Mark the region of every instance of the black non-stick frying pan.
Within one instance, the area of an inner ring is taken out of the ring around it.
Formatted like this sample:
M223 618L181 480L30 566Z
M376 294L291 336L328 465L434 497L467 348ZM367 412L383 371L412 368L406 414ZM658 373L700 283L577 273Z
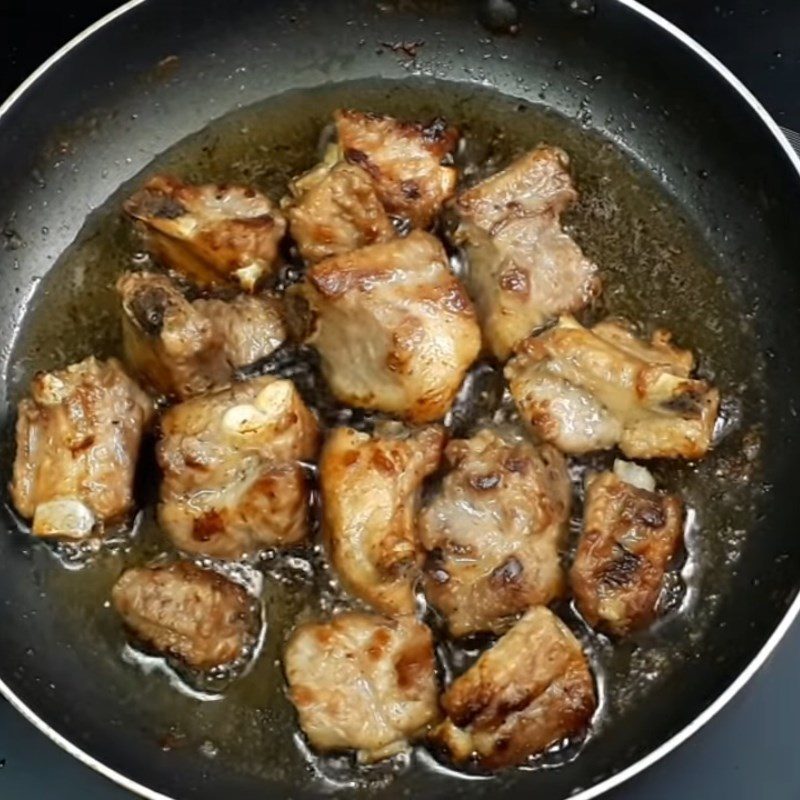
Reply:
M421 95L420 109L455 97L469 119L518 105L535 130L559 131L562 117L578 152L578 180L585 173L588 196L603 196L604 141L655 191L639 213L668 221L658 229L663 260L647 261L629 291L646 306L654 285L671 287L673 306L687 308L684 338L727 354L717 375L727 396L724 438L712 460L697 529L689 533L700 579L688 573L691 613L705 622L675 638L668 623L650 639L623 646L636 674L627 704L610 677L599 725L577 757L555 768L509 771L493 778L464 779L429 759L384 784L377 776L359 786L340 784L342 792L391 797L593 797L648 765L689 736L739 689L769 653L800 609L800 504L796 499L800 342L800 164L765 111L726 69L682 33L632 0L518 0L514 17L505 3L342 0L315 3L296 0L134 0L96 25L50 60L0 108L0 358L4 415L4 465L9 466L13 404L32 369L56 365L75 352L71 319L80 317L92 349L104 349L102 291L108 289L108 248L118 231L84 226L89 215L165 150L228 113L268 100L272 115L234 118L279 120L280 93L313 88L312 94L287 94L293 116L306 107L310 118L337 96L357 99L362 80L366 106L384 95ZM0 689L30 720L77 757L145 797L308 797L337 788L307 768L290 714L264 699L282 690L251 679L243 699L249 713L228 715L225 704L182 696L145 665L124 663L117 623L102 601L81 602L86 593L103 597L90 568L71 571L25 534L8 512L0 539ZM614 230L615 242L592 241L591 224L613 223L614 209L600 204L577 225L592 253L606 269L636 230ZM663 270L688 252L706 254L701 277L669 281ZM286 158L305 147L309 126L286 124L282 130ZM222 143L212 137L196 148L212 173L215 161L231 167ZM64 272L56 262L76 239L82 240L83 273ZM266 658L279 654L268 629ZM724 309L702 294L730 297ZM607 186L625 192L618 175Z

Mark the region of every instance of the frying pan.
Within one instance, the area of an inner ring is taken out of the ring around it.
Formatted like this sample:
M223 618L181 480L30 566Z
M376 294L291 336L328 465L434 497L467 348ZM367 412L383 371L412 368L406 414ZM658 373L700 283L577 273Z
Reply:
M518 0L518 34L497 30L483 3L410 0L310 2L247 0L134 0L95 25L44 64L0 109L0 219L4 223L0 267L0 389L4 410L4 463L8 465L20 334L27 309L35 307L43 291L58 294L59 286L46 278L51 266L79 233L88 214L145 167L155 155L224 114L291 89L366 78L406 79L413 75L483 85L573 118L591 105L592 115L582 121L654 174L715 253L720 280L742 296L756 349L763 357L766 404L751 412L761 440L763 490L724 593L715 599L715 623L658 691L588 743L580 756L556 769L508 772L490 780L458 780L445 769L418 769L386 785L346 789L347 794L435 797L595 797L650 764L691 735L741 687L773 649L798 612L797 588L800 580L800 503L796 502L795 449L800 431L797 405L800 382L800 225L800 163L765 110L721 64L676 28L632 0ZM201 798L312 797L320 786L281 769L265 774L207 748L180 748L152 735L142 681L125 683L79 634L95 624L93 616L77 622L50 583L51 556L19 530L10 512L2 518L0 601L0 689L27 718L74 755L131 790L148 797ZM266 714L252 722L279 740L292 735ZM382 43L423 43L411 49L382 47ZM245 741L253 730L237 731Z

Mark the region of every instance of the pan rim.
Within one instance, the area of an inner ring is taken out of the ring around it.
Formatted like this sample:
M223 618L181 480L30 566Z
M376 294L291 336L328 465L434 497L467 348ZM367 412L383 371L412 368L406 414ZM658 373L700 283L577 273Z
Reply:
M572 796L572 800L592 800L619 786L647 769L683 744L702 728L737 695L765 663L800 614L800 593L798 593L769 637L758 652L726 689L689 723L648 754L592 787L583 790ZM800 180L800 155L793 149L784 132L763 105L732 71L691 36L656 12L636 0L613 0L652 23L699 57L734 89L767 128L781 148ZM148 800L178 800L147 787L108 766L67 739L25 704L0 677L0 694L31 724L72 757L123 788ZM106 26L148 0L128 0L120 6L94 22L61 47L32 72L0 105L0 123L12 108L48 71L80 44Z

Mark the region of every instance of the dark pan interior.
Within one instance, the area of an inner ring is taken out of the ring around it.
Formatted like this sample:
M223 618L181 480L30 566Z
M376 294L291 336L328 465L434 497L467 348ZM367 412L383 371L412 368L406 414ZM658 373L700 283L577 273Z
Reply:
M133 8L61 58L0 120L0 330L6 466L10 459L9 360L26 309L42 277L79 232L87 214L167 148L228 112L290 89L372 77L402 79L415 74L452 81L483 83L512 96L579 118L651 169L713 249L725 283L736 288L754 328L755 348L763 357L768 403L752 412L762 434L763 484L756 516L709 636L687 645L691 655L647 705L632 709L625 721L591 742L577 760L557 770L506 774L492 781L455 781L444 772L417 771L381 790L383 794L514 796L521 790L546 800L588 787L634 763L685 726L735 679L768 638L794 598L800 573L800 506L794 498L798 387L800 383L800 274L800 228L793 219L800 204L800 181L777 142L737 93L695 54L620 2L597 2L592 14L575 14L560 0L519 3L521 28L517 36L492 34L478 22L477 3L415 1L309 3L253 0L150 2ZM58 595L47 591L43 549L29 543L6 514L0 539L2 623L0 630L0 678L33 712L87 753L139 783L174 797L305 797L309 792L281 780L245 773L193 749L165 750L142 723L135 689L123 691L62 624ZM383 44L424 41L413 59Z

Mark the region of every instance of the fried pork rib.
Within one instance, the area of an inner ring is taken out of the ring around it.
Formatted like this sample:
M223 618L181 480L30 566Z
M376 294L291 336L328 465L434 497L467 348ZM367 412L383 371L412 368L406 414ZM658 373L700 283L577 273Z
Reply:
M218 299L197 299L190 302L167 276L146 272L132 272L123 275L116 284L122 303L123 340L126 360L135 373L157 393L180 400L230 385L237 370L268 356L284 341L287 335L277 299L260 296L238 296L229 301Z
M705 381L690 378L695 363L692 354L674 347L667 332L657 331L649 343L643 342L619 322L605 321L588 330L567 315L550 329L522 343L506 368L505 373L521 416L540 437L555 444L565 453L580 454L618 446L628 458L700 458L708 452L719 403L719 393Z
M395 229L379 198L369 174L358 166L344 162L334 164L322 163L290 184L293 199L289 201L286 213L289 220L291 234L297 245L301 256L310 264L372 244L388 241L395 236Z
M149 250L167 266L203 287L215 286L232 281L249 291L253 291L259 282L273 273L277 262L279 244L286 231L286 220L268 198L252 188L211 184L189 185L172 176L158 175L149 180L145 186L124 203L124 211L140 224Z
M416 534L416 518L422 481L438 467L444 442L444 431L438 426L431 426L415 432L382 430L371 436L349 428L339 428L332 431L323 449L320 466L323 507L323 530L330 559L345 588L382 612L390 615L413 613L415 605L413 586L423 559Z
M143 433L153 414L153 407L149 398L130 378L117 360L100 361L91 357L53 373L39 373L32 382L29 397L19 402L16 430L16 453L10 490L14 505L23 518L32 519L32 532L39 536L79 539L101 532L104 524L122 520L134 507L133 489L134 475Z
M469 366L477 356L480 345L480 333L471 304L462 286L448 269L446 253L437 238L422 232L412 232L408 237L368 247L320 262L308 271L305 281L294 289L308 303L313 323L308 340L319 351L325 376L336 398L349 405L380 410L420 424L439 419L447 412Z
M197 397L170 408L163 416L157 457L164 474L158 515L161 526L180 550L221 558L233 559L253 554L267 547L292 545L302 540L307 534L307 506L309 489L301 461L316 457L319 425L290 381L267 376L235 384L229 389Z
M407 749L410 740L420 736L439 717L433 641L430 630L412 617L391 620L360 613L344 613L327 622L302 625L294 632L285 652L284 664L292 701L297 710L301 727L312 746L319 751L356 750L359 761L365 763L377 761Z
M529 757L566 738L580 734L587 728L596 706L594 683L587 660L578 642L569 630L554 614L544 607L535 607L527 612L496 644L482 654L475 664L451 684L440 701L448 718L433 732L432 740L446 747L455 762L462 762L474 755L482 766L491 769L521 764Z
M340 151L347 162L360 167L370 175L382 204L389 213L408 219L413 227L424 228L429 226L445 202L454 195L457 179L457 168L445 162L451 161L459 136L459 132L438 119L427 125L400 121L388 116L341 109L334 114Z
M451 471L445 476L440 494L423 510L419 521L420 539L427 553L424 574L425 596L446 618L451 636L461 636L480 631L501 632L511 624L514 617L534 605L545 604L562 594L566 584L558 555L569 517L570 487L564 458L550 444L537 448L525 442L512 443L485 429L469 440L453 440L445 450Z
M513 162L504 170L461 193L456 203L459 220L455 240L465 247L468 260L466 283L477 309L487 347L499 360L506 360L517 343L558 314L583 308L601 290L596 266L584 256L578 245L561 229L560 214L578 198L568 171L569 159L565 152L556 147L540 146Z
M655 481L646 469L617 460L613 471L593 475L588 481L585 505L584 526L570 577L578 608L584 617L592 626L620 636L649 625L657 615L657 607L665 572L682 541L683 505L678 495L655 492Z
M134 640L163 655L181 660L190 667L205 670L221 666L240 659L254 640L258 624L255 604L242 587L212 571L202 569L189 562L177 562L169 565L133 568L124 572L112 589L112 602Z

